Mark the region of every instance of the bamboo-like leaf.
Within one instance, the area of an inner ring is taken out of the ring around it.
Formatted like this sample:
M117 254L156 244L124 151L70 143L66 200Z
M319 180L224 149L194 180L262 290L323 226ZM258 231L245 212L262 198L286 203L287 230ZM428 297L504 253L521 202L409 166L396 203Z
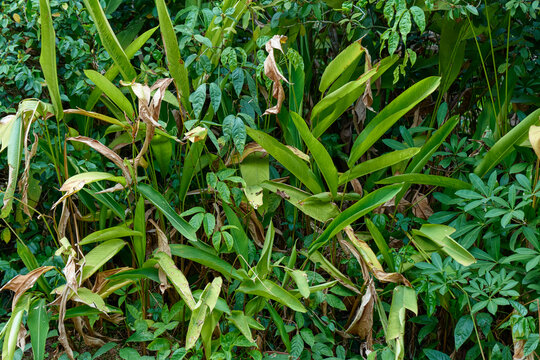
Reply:
M181 57L176 35L164 0L155 0L159 20L160 28L165 49L168 67L176 85L182 105L189 111L191 110L191 105L189 101L190 93L190 88L187 70Z
M109 55L117 66L124 80L128 82L135 80L137 74L120 44L110 25L102 8L98 0L83 0L86 8L89 12L98 31L102 43Z
M385 261L392 271L396 271L394 260L390 252L389 246L383 236L375 225L370 219L366 218L365 221L367 228L380 251Z
M306 123L296 112L290 112L291 118L304 142L312 154L314 159L322 173L333 196L335 197L337 193L338 179L337 170L330 155L323 145L313 136Z
M376 190L365 196L360 200L337 216L326 228L325 231L310 245L309 253L312 254L318 249L325 244L340 231L377 207L392 199L401 189L401 185L390 185Z
M85 70L84 72L87 77L106 95L124 112L125 112L132 120L135 114L131 103L125 95L109 80L104 76L97 72L93 70Z
M127 225L123 224L121 225L93 232L84 238L79 242L79 245L84 245L96 242L101 242L113 239L131 236L139 236L142 234L138 231L131 230Z
M192 310L195 310L196 304L189 286L189 284L183 273L177 268L174 262L171 257L163 252L159 252L154 256L157 258L159 265L163 271L167 276L177 291L188 307Z
M26 294L21 300L17 306L13 310L9 320L2 331L4 334L4 340L2 350L2 354L1 358L7 360L12 360L14 357L16 349L16 346L19 334L24 313L28 310L31 294Z
M392 340L396 340L394 351L396 355L396 359L403 359L404 353L405 314L407 309L416 314L418 313L417 300L415 290L412 288L400 285L395 288L394 289L390 311L388 321L388 326L386 336L387 339Z
M118 239L113 239L100 244L90 251L80 263L83 267L81 281L82 282L87 279L91 276L96 272L125 246L125 241Z
M134 56L137 51L143 46L157 29L157 26L147 31L140 36L136 39L129 45L125 49L126 56L130 59ZM102 93L101 89L97 88L94 88L90 95L85 107L86 110L89 111L93 108L98 101ZM114 63L106 72L104 76L110 81L113 81L119 73L119 67Z
M250 317L246 316L243 311L236 310L231 311L231 315L227 318L250 342L254 342L251 332L249 322Z
M308 281L307 275L304 271L298 270L294 270L290 271L290 275L296 284L299 292L306 299L308 299L310 295L310 291Z
M47 85L48 90L53 104L56 117L60 120L63 118L63 111L59 89L56 65L56 39L51 14L49 0L39 0L40 12L41 34L41 45L40 64L42 68Z
M242 280L244 279L230 263L209 252L191 246L178 244L170 244L171 254L200 264L216 271L224 275L227 279L232 278L236 280Z
M324 93L329 86L344 72L354 63L361 57L365 50L365 49L361 44L361 39L356 41L350 45L344 50L337 55L336 58L331 61L325 69L321 78L319 89L320 93Z
M422 80L412 86L401 94L382 110L376 117L372 119L366 127L360 134L354 142L348 162L350 168L357 160L394 124L403 116L420 102L436 90L440 83L440 77L433 76Z
M377 184L383 184L383 185L400 183L428 185L452 188L457 190L462 189L468 189L472 186L470 184L460 180L436 175L420 174L416 174L405 174L397 175L383 179L377 182Z
M176 213L174 209L169 204L162 195L149 185L140 183L137 186L138 189L144 197L160 210L177 230L190 241L197 241L196 230L192 226Z
M265 241L263 247L259 261L255 269L255 272L260 279L265 279L267 275L271 272L271 259L272 253L275 234L275 230L272 221L270 221L268 228L266 231Z
M204 147L204 141L199 141L192 143L184 159L182 170L183 170L182 175L180 180L179 199L183 203L188 190L200 161L201 154Z
M338 184L342 185L352 180L396 164L409 159L419 153L420 148L413 147L402 150L399 150L387 153L375 158L362 162L346 172L340 175Z
M243 258L240 262L245 269L247 266L246 262L249 258L249 244L250 240L244 230L244 226L233 209L223 202L222 207L228 222L231 225L235 227L229 230L233 237L234 241L233 247L236 253Z
M285 346L288 352L291 352L291 344L289 336L286 330L285 325L283 319L270 303L266 303L266 307L269 312L272 319Z
M237 290L244 293L259 296L276 301L288 307L294 311L305 313L307 311L297 298L287 291L275 283L267 279L261 280L256 278L255 281L249 280L243 281Z
M207 316L209 316L213 310L217 302L222 284L222 279L219 276L206 286L199 301L193 310L188 327L186 338L186 343L185 348L190 349L194 346L201 333L202 328Z
M28 315L28 319L27 323L29 328L30 335L34 360L43 360L45 357L45 351L46 341L49 329L49 315L47 314L46 303L45 299L39 299L31 304Z
M309 168L305 162L296 155L295 155L293 151L269 135L261 131L249 128L246 128L247 134L286 168L305 185L308 189L314 193L319 193L323 191L314 173Z
M134 223L134 230L140 234L133 237L133 248L137 259L137 263L141 268L145 260L146 250L146 229L145 210L144 199L141 195L137 202L133 221Z
M474 170L475 174L481 177L485 176L491 169L497 165L508 155L514 150L514 146L521 143L522 141L526 139L530 126L540 123L540 108L530 114L504 136L496 142L494 146L485 154L480 162Z

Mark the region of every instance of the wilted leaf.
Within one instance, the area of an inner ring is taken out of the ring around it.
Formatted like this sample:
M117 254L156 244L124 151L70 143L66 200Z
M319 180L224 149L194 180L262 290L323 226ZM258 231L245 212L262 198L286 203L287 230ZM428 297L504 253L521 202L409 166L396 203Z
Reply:
M531 125L529 129L529 140L531 144L533 149L538 157L540 158L540 126Z
M191 130L186 133L185 132L184 140L188 140L194 143L205 139L208 131L207 129L203 127L197 126Z
M282 75L277 66L275 58L274 51L276 49L282 52L281 44L286 42L287 37L282 35L275 35L266 43L265 48L268 53L268 55L264 63L264 70L267 77L273 81L273 89L272 94L275 99L277 99L277 104L273 107L267 109L263 115L272 114L277 114L280 112L282 104L285 98L284 90L281 84L281 80L288 82L288 80Z
M12 303L12 309L14 309L16 305L19 298L28 290L34 285L41 275L49 271L55 267L52 266L44 266L37 268L24 275L17 275L2 287L0 291L7 290L12 290L15 294Z
M367 339L369 343L371 341L373 326L373 312L376 294L375 288L373 284L373 280L369 279L366 288L366 292L362 297L360 305L357 310L354 318L350 325L345 332L357 335L362 339Z
M413 203L414 205L412 209L414 216L426 220L432 215L434 214L434 210L430 207L429 202L426 196L426 195L420 193L416 193L413 199Z

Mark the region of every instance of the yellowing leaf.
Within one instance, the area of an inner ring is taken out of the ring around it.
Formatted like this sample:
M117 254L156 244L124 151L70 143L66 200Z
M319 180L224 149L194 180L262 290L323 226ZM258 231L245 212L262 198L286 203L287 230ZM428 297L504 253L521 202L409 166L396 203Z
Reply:
M21 22L21 18L20 15L16 14L15 15L14 13L13 18L16 23L20 23Z
M538 157L540 158L540 126L538 126L532 125L529 129L529 140L533 149Z
M203 127L198 126L186 133L184 137L184 141L186 139L194 143L205 139L207 134L207 129Z

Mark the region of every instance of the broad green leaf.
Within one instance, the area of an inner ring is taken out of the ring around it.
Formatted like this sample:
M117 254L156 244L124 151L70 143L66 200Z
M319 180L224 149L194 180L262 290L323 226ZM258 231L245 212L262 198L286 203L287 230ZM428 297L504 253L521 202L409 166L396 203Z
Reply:
M449 236L456 230L449 226L437 224L425 224L418 230L414 229L412 230L413 234L425 237L429 239L446 254L450 256L463 266L468 266L476 262L476 259L469 252L453 239Z
M413 184L429 185L442 187L446 187L458 190L461 189L468 189L472 186L470 184L460 180L443 176L423 174L418 174L413 173L409 174L405 174L397 175L383 179L378 181L377 184L383 184L383 185L400 183Z
M130 229L127 225L123 224L118 226L113 227L102 230L96 231L87 236L80 241L78 245L84 245L96 242L100 242L113 239L131 236L140 236L141 234L140 232Z
M243 154L246 140L246 127L244 123L240 117L232 115L228 115L223 121L223 133L225 137L234 143L236 149L239 154Z
M451 357L444 353L440 351L433 349L425 348L427 349L423 349L423 351L426 356L428 360L451 360Z
M299 292L306 299L308 299L310 295L310 291L308 282L307 275L304 271L298 270L294 270L290 271L290 275L296 284Z
M156 258L160 267L166 275L188 307L192 310L196 309L196 304L189 286L189 284L183 273L177 268L174 262L171 257L163 252L159 252L155 254Z
M232 310L230 316L226 318L244 335L249 342L254 342L249 324L250 317L246 316L243 311L237 310Z
M86 8L90 14L97 29L102 43L107 52L119 69L125 81L130 82L136 79L137 74L115 35L98 0L83 0Z
M116 87L113 83L104 76L97 72L93 70L85 70L84 72L87 77L106 95L124 112L126 113L129 118L133 119L135 113L132 106L131 102L124 95L121 90Z
M21 115L17 114L14 120L10 134L8 145L7 164L8 162L8 179L6 188L3 197L3 206L0 215L1 218L5 219L11 213L13 200L17 184L17 179L22 157L23 135L24 137L23 128L23 121Z
M4 334L4 340L2 350L2 359L8 360L12 360L14 357L18 338L24 313L29 310L28 309L31 296L30 294L25 294L18 302L13 310L9 319L2 331Z
M91 276L97 271L115 255L124 247L125 243L123 240L117 239L113 239L100 244L90 251L79 263L83 268L82 272L81 281L82 282L87 279Z
M454 332L455 347L457 351L465 342L469 338L472 333L474 326L473 319L472 321L471 315L463 315L458 321L455 327Z
M361 57L365 50L365 49L361 44L361 39L356 41L350 45L344 50L337 55L328 65L322 75L319 87L319 91L323 94L333 82L354 63Z
M193 113L195 118L198 119L204 106L204 104L206 100L206 83L202 83L189 97L189 100L191 103L193 107Z
M245 78L243 69L239 67L234 70L231 75L231 79L233 86L234 89L238 97L240 94L244 85L244 80Z
M409 10L411 14L414 21L418 27L421 32L424 32L426 24L424 11L419 7L417 6L412 6Z
M250 240L244 230L244 226L241 221L236 214L233 209L226 204L222 204L222 207L227 218L228 223L235 227L230 229L230 232L234 240L233 247L238 255L242 257L240 263L244 268L248 265L249 257L248 251L249 245ZM230 277L232 273L224 275Z
M314 173L309 168L304 161L297 156L294 152L271 136L261 131L252 129L248 127L246 130L248 135L262 147L305 185L308 189L314 193L319 193L323 191Z
M334 122L341 115L364 93L366 82L372 78L376 74L376 69L372 69L365 73L357 80L349 82L338 89L327 95L313 107L311 115L312 124L315 126L312 133L315 138L320 137Z
M134 56L137 51L144 45L157 29L157 26L147 31L140 36L131 43L125 50L126 56L130 59ZM100 88L94 88L90 95L85 107L86 110L89 111L94 108L100 97L102 92ZM106 72L104 75L109 81L113 81L119 73L119 67L114 63Z
M191 108L189 101L190 93L190 88L188 74L187 70L181 57L176 35L164 0L155 0L158 16L160 29L164 45L169 70L173 78L178 91L180 100L183 106L190 112Z
M49 316L47 312L45 299L39 299L32 303L29 309L27 324L29 329L31 340L34 360L43 360L45 357L45 348L47 336L49 329Z
M183 170L182 175L180 181L179 198L182 204L184 203L185 197L188 191L194 175L200 168L201 154L204 147L204 141L198 141L193 143L192 143L184 159L182 170Z
M271 220L266 231L265 241L261 253L259 261L256 266L255 273L260 280L265 279L271 271L271 260L274 240L275 234L275 229Z
M255 280L247 280L243 281L237 290L247 294L261 296L265 298L274 300L288 307L294 311L305 313L307 311L297 298L292 295L292 294L275 283L267 279L261 280L256 278Z
M290 112L291 118L304 142L312 154L314 159L323 175L334 198L337 194L338 180L337 170L330 155L323 145L313 136L306 123L296 112Z
M418 313L417 300L416 294L414 289L400 285L395 287L393 293L392 301L388 318L388 325L386 335L387 340L396 340L394 351L396 355L396 359L403 359L404 351L404 345L403 341L405 330L405 317L407 309L416 314Z
M441 96L450 88L451 84L455 81L461 70L464 61L466 41L465 40L465 34L469 28L469 22L458 22L451 19L443 19L441 26L441 34L439 46L439 72L441 76Z
M287 196L283 197L289 202L307 215L318 221L325 222L336 217L339 213L337 206L328 199L328 201L318 201L318 200L306 202L303 202L313 195L289 185L270 181L265 181L260 185L264 188L275 193L283 193Z
M391 185L376 190L365 196L360 200L341 213L327 226L325 230L310 246L309 253L311 254L327 243L339 232L344 229L344 228L382 204L392 199L401 189L401 185Z
M138 266L141 267L145 261L146 249L146 227L145 210L144 199L141 195L137 202L134 215L133 222L134 230L139 234L132 237L133 248L137 261Z
M137 269L127 270L119 272L108 277L107 279L112 280L123 280L130 279L128 280L143 279L149 279L156 282L160 283L158 270L154 267L146 267L146 265Z
M196 230L192 226L176 213L176 212L163 196L152 187L150 185L139 183L137 187L141 194L162 212L165 216L171 223L173 227L179 231L181 235L185 236L188 240L193 241L197 241Z
M217 84L213 82L209 84L209 91L211 104L214 111L214 112L218 112L221 103L221 99L222 95L221 90L218 84Z
M388 167L409 159L419 153L420 148L413 147L402 150L399 150L387 153L375 158L362 162L346 172L340 175L338 185L343 185L352 180Z
M279 314L270 303L267 303L266 306L267 310L268 310L273 321L283 342L286 347L287 351L290 352L291 350L291 345L289 336L286 330L284 322L282 318Z
M440 77L428 77L415 84L401 94L375 116L360 134L354 142L348 162L349 167L355 164L366 151L377 141L382 137L387 130L391 127L402 117L424 99L437 89L440 83Z
M540 109L537 109L524 119L504 136L496 142L490 150L484 155L479 163L474 170L475 174L481 177L485 176L491 169L497 165L508 155L514 150L514 146L519 144L527 138L529 129L531 125L539 124L540 113Z
M236 280L240 280L244 279L230 263L207 251L186 245L176 244L171 244L170 247L173 255L195 262L214 270L222 274L228 279L232 278Z
M193 310L191 316L187 331L185 349L190 349L194 346L201 333L202 328L207 316L210 315L214 308L218 299L222 284L222 280L219 276L206 286L199 301Z
M56 41L55 33L52 21L50 6L49 0L39 0L40 14L41 36L41 46L40 63L51 99L54 107L55 115L59 121L63 118L63 111L58 82L56 54Z

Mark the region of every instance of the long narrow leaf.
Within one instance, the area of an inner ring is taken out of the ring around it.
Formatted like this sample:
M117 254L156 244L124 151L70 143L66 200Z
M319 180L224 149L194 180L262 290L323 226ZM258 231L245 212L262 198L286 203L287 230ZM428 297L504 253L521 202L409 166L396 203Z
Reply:
M134 116L134 111L131 103L125 95L109 80L104 76L97 72L93 70L85 70L84 72L87 77L124 112L126 113L128 117L133 118Z
M34 360L43 360L45 357L45 351L46 341L49 329L49 317L47 312L45 299L39 299L30 306L27 323L28 325L31 339L33 355L34 355Z
M426 78L415 84L401 94L388 105L375 117L369 123L354 142L348 162L350 168L375 142L379 140L382 135L403 116L415 106L437 89L440 83L440 77L433 77Z
M40 64L42 68L48 89L53 105L56 117L60 120L63 118L63 111L59 89L56 62L56 50L55 33L51 16L49 0L39 0L40 10L41 34L42 41L41 45Z
M358 59L364 53L365 49L361 44L361 40L357 40L336 56L328 65L322 75L319 87L320 92L324 93L327 88L344 72L351 66L351 64L355 63Z
M436 186L452 188L457 190L462 189L467 189L471 187L470 184L463 181L457 179L434 175L422 174L402 174L380 180L376 183L385 185L390 184L404 183L413 184L429 185Z

